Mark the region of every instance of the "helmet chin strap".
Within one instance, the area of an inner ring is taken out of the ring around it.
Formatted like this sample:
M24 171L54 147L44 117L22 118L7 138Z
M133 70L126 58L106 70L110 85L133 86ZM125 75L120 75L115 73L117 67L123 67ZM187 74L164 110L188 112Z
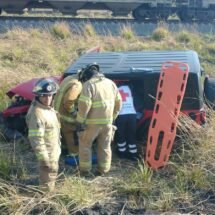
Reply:
M40 101L39 97L42 97L42 95L36 95L35 98L36 101L43 105L44 104ZM52 100L50 105L48 106L51 107L53 106L53 104L55 94L52 94Z
M36 94L35 99L36 101L40 102L38 94L37 96Z
M39 97L41 96L36 96L35 99L36 101L43 105L44 104L40 101Z

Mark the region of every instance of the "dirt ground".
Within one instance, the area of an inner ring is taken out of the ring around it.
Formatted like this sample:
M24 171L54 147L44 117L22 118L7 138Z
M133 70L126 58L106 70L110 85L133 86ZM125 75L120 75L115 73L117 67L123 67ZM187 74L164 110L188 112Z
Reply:
M127 215L134 215L132 214L139 215L145 215L145 210L143 209L132 209L126 206L126 204L120 203L122 204L117 204L115 205L111 204L107 204L103 206L99 204L94 205L93 207L88 209L83 209L85 210L76 213L76 215L122 215L120 214Z
M82 211L76 213L75 215L181 215L178 213L163 213L152 211L144 211L146 210L142 208L138 209L134 209L130 208L125 204L127 203L122 203L118 204L107 204L103 206L99 204L94 205L92 208L85 209Z

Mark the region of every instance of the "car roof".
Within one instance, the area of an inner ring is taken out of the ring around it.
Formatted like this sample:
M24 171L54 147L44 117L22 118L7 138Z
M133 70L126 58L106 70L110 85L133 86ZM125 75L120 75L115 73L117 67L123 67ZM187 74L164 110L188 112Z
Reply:
M156 50L154 51L141 51L119 52L111 52L89 53L81 56L76 62L71 64L65 71L64 74L65 76L76 73L80 69L88 64L96 62L100 66L100 70L105 74L112 73L129 72L133 69L135 72L135 69L146 69L147 73L149 69L154 72L160 72L163 63L169 61L176 61L186 63L188 64L190 69L190 73L196 73L201 76L201 69L199 61L198 55L195 51L189 50L181 51L183 50L175 51L164 51Z

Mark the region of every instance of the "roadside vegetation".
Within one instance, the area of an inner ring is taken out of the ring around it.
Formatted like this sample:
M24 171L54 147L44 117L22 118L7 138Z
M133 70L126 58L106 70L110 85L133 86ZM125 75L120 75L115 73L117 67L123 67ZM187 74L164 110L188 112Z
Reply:
M61 165L61 173L58 180L56 190L52 193L44 193L35 186L37 175L36 159L29 145L25 140L17 142L10 142L6 141L0 130L0 214L84 214L85 209L92 207L96 208L118 205L118 212L122 214L126 209L138 210L142 209L152 211L173 213L174 212L214 214L215 208L215 125L215 113L208 108L207 113L208 122L204 127L200 127L187 117L181 115L179 125L180 135L178 136L168 165L160 170L153 171L145 165L143 160L133 163L113 157L113 164L111 172L106 176L81 178L77 169L65 166L62 158ZM136 36L130 27L123 28L119 37L108 35L104 37L97 35L92 26L88 25L78 33L75 29L71 29L64 23L57 23L50 29L33 29L25 30L16 28L0 35L0 111L8 106L9 101L5 94L9 88L17 84L35 77L59 75L86 50L99 45L102 51L133 51L156 50L195 50L199 55L202 66L207 74L213 76L215 69L215 35L201 35L197 32L189 32L184 30L179 33L171 33L166 26L161 26L155 30L151 36L146 38ZM144 143L139 143L141 147L145 147Z

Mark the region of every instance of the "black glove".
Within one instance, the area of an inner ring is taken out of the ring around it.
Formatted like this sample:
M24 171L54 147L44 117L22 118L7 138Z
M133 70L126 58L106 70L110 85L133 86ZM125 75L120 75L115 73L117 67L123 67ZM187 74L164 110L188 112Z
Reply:
M79 132L84 131L86 128L86 124L81 123L77 122L76 125L76 131Z

